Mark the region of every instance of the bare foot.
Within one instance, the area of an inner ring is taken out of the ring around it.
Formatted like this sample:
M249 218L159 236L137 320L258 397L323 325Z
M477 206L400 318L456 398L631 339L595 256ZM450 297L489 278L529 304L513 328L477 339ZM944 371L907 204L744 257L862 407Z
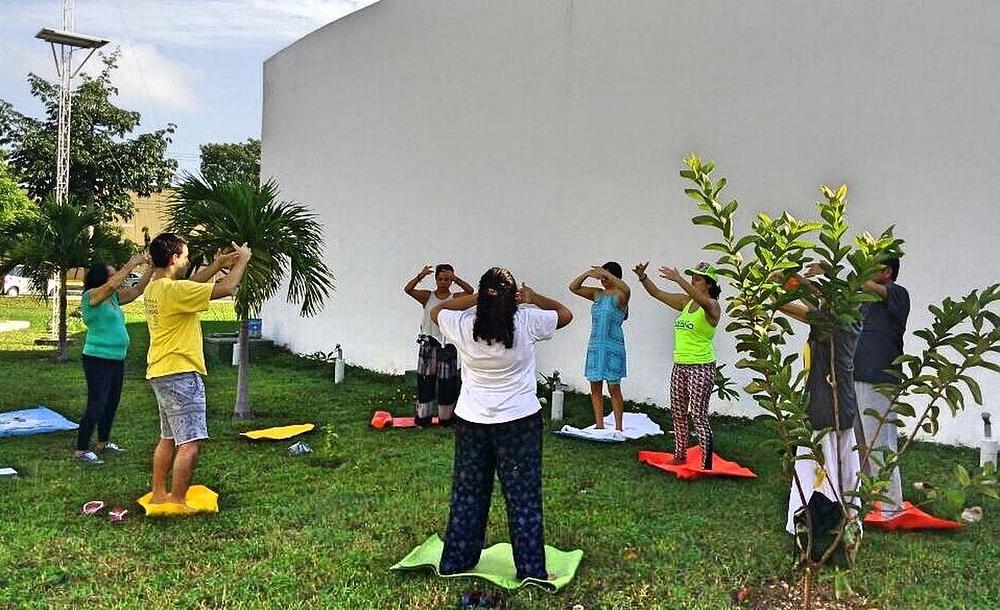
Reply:
M686 458L681 458L675 457L671 459L671 464L676 465L682 465L686 464Z
M595 429L597 430L601 430L605 429L604 426L603 422L599 424L595 424Z
M172 502L170 494L165 492L161 494L154 493L150 501L151 504L160 504Z

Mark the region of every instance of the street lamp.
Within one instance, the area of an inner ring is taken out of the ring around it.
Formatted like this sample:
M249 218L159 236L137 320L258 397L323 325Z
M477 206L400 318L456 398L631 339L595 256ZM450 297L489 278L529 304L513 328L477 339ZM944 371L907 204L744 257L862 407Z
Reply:
M42 28L35 37L50 43L60 81L60 89L57 140L56 183L55 193L57 202L62 205L67 201L70 163L71 105L71 81L96 50L107 44L109 40L73 32L73 8L74 0L64 0L62 29ZM61 292L53 302L52 329L51 337L58 338L59 310L58 302L63 298ZM74 71L72 67L72 54L77 49L89 49L89 53ZM60 277L60 285L58 290L62 292L65 288ZM59 54L55 53L57 44L60 48Z

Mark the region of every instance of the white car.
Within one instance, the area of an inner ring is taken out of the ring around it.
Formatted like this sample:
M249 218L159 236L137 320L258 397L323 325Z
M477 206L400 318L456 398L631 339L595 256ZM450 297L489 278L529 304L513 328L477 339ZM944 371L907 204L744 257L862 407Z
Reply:
M2 294L8 296L15 296L32 294L37 295L37 291L33 290L30 278L23 276L23 265L17 265L6 275L2 279ZM58 282L53 279L49 279L47 287L47 296L53 296L57 293Z

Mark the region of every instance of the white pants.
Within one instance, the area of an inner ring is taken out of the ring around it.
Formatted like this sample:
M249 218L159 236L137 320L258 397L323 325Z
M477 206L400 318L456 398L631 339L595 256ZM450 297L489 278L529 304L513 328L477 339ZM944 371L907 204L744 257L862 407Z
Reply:
M843 491L858 491L860 464L854 429L830 432L824 436L821 446L824 457L824 477L820 465L813 460L795 460L795 468L807 505L814 492L821 493L833 502L856 502L854 498L844 497ZM791 535L795 533L793 518L796 511L804 505L793 478L790 490L786 529ZM806 447L798 447L797 456L808 453ZM840 468L838 468L838 437L840 448ZM851 516L857 513L852 509L847 509Z
M875 476L882 463L882 454L876 451L881 448L897 449L898 437L898 429L893 423L897 418L895 413L889 413L890 405L889 399L876 391L874 384L862 382L854 382L859 415L856 425L856 431L860 426L864 433L865 444L873 449L868 462L863 465L868 475ZM882 503L882 515L890 518L900 511L903 500L901 478L898 466L891 471L889 486L885 494L891 500ZM864 414L864 410L874 409L888 418L876 437L875 433L879 423L878 418Z

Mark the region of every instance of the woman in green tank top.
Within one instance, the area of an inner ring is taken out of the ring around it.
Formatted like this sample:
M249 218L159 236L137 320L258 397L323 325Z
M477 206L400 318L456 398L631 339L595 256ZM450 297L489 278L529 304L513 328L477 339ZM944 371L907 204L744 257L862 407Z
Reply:
M703 261L693 268L686 269L684 273L691 276L690 283L675 267L659 267L660 277L678 283L683 293L670 293L659 289L646 274L647 262L635 265L634 270L645 290L652 296L680 313L674 324L674 362L670 382L670 400L675 440L674 464L682 464L687 462L688 414L692 416L701 454L701 469L711 470L713 460L713 439L708 417L708 406L715 379L715 357L713 339L721 314L718 298L720 291L716 269Z

